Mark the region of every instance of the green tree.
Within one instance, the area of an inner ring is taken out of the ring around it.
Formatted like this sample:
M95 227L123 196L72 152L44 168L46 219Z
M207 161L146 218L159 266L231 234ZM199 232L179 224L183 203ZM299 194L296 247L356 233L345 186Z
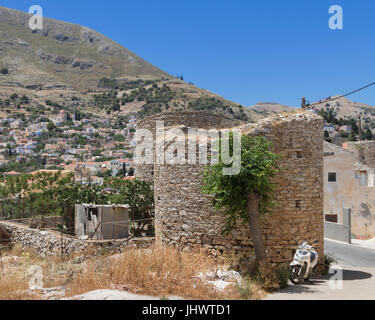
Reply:
M352 130L350 134L349 135L349 139L348 137L349 141L354 142L352 141L357 141L356 135L354 131Z
M23 104L28 104L29 102L29 98L25 95L24 94L21 98L20 103Z
M15 93L14 93L10 96L10 100L15 101L18 97L19 96Z
M103 176L107 178L111 177L112 175L112 171L113 170L109 169L105 171L104 170Z
M204 173L202 190L204 194L213 195L213 204L216 210L224 208L224 213L226 217L226 226L223 233L229 233L235 226L238 218L249 223L251 235L254 245L254 249L256 257L258 263L266 260L266 252L264 239L261 231L260 220L260 215L270 212L274 205L273 193L275 186L272 180L278 169L276 163L278 156L270 151L271 145L264 137L260 136L255 138L243 135L241 139L241 168L239 174L235 175L223 175L223 169L228 166L220 160L218 164L208 167ZM221 148L223 140L220 140L220 148Z
M51 121L50 121L47 126L48 131L52 131L56 129L56 125Z
M114 204L124 204L129 205L132 223L131 228L131 233L134 235L139 235L142 230L141 226L143 226L145 221L149 220L149 225L153 226L152 219L154 216L154 194L152 184L138 179L132 180L117 179L107 180L107 185L116 191L109 196L110 202ZM153 232L153 230L148 230L149 232Z
M9 157L13 156L12 155L12 146L9 144L7 144L7 152Z
M128 172L128 176L134 176L135 170L133 167L130 167Z
M79 203L96 204L100 205L101 204L107 204L108 200L107 194L103 193L103 186L93 185L94 184L90 184L86 186L84 186L78 190L77 198L77 202Z
M122 165L122 169L120 169L117 175L117 176L121 176L126 177L127 169L126 170L126 165L124 162Z
M365 140L372 140L373 138L373 134L372 132L369 128L365 131L364 136Z

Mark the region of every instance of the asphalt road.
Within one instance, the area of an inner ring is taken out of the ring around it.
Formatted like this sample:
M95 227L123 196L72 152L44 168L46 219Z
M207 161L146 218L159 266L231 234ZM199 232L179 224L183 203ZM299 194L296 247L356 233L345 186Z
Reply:
M299 285L293 285L274 293L268 295L264 300L375 300L375 250L364 248L357 244L350 245L325 239L325 253L333 257L337 262L342 271L342 278L343 282L341 287L332 287L331 277L337 278L337 271L328 275L312 277L309 283L304 282Z
M360 267L375 268L375 250L373 250L361 247L355 244L351 244L351 245L325 239L325 254L332 256L336 260L339 265L352 266Z

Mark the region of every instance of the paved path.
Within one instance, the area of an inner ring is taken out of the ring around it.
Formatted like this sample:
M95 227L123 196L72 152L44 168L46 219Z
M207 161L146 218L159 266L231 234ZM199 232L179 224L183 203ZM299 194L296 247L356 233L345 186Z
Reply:
M342 265L351 266L364 267L375 268L375 250L370 249L362 246L358 243L353 243L351 245L336 241L333 241L325 239L325 254L327 254L334 257L338 264Z
M334 274L312 278L312 283L304 283L301 285L291 285L287 288L279 291L273 294L268 295L264 300L357 300L375 300L375 250L365 248L357 243L351 245L334 241L325 240L325 252L335 258L338 263L342 268L343 278L342 289L335 289L330 288L330 278Z

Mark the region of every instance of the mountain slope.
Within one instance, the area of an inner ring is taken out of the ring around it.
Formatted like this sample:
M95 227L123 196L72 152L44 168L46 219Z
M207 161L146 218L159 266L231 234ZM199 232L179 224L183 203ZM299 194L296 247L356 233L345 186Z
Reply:
M24 114L43 112L44 117L56 113L62 109L70 112L78 110L101 117L110 117L114 114L126 115L131 114L143 117L165 111L199 110L219 113L232 117L235 123L240 122L254 121L263 115L184 81L175 78L145 61L125 48L106 37L88 28L60 21L44 18L43 30L31 31L27 25L31 15L16 10L0 7L0 69L6 69L3 75L0 71L0 116L11 116L18 117ZM20 101L22 96L28 97L27 104ZM12 100L15 93L18 97Z
M260 102L248 108L250 109L259 112L272 113L289 112L293 112L296 110L295 108L280 104L271 102Z
M351 118L358 119L359 116L363 117L370 116L371 118L375 117L375 107L363 103L352 101L345 97L337 98L340 96L333 96L323 100L321 100L314 103L314 107L320 110L327 110L331 109L336 113L336 117L339 118L347 119ZM328 101L328 100L338 98L338 99L332 101Z
M321 112L321 114L325 117L327 122L330 122L335 124L337 128L335 129L339 130L340 125L347 124L351 121L357 124L358 126L361 121L361 126L363 130L369 129L373 132L375 132L375 107L363 103L352 101L345 97L333 96L322 100L318 101L314 103L313 108ZM332 101L328 101L332 99L336 99Z
M0 76L0 83L20 84L25 86L39 85L50 86L65 85L82 89L97 88L99 78L108 77L115 78L124 77L131 79L152 79L171 78L171 76L148 63L125 48L102 35L86 27L44 18L42 30L31 31L27 25L31 15L16 10L0 7L0 65L7 66L10 75L5 79Z

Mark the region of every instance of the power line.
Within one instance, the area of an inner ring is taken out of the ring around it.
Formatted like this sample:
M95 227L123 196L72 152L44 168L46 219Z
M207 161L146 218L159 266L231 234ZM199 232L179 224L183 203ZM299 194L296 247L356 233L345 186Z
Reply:
M371 86L375 85L375 82L373 82L365 86L358 89L354 90L350 92L328 100L324 100L324 102L329 102L332 101L337 100L341 98L346 97L353 94L363 90ZM323 103L323 102L318 102L316 103L310 104L307 106L312 106L317 105Z

